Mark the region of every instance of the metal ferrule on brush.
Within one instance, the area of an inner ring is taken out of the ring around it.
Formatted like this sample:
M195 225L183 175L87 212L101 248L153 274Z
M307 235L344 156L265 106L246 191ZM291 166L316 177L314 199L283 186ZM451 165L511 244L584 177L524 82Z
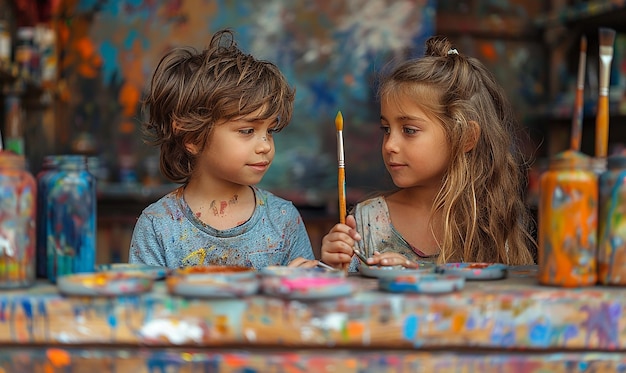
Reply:
M599 93L600 95L607 96L609 92L609 81L610 75L609 73L613 55L613 46L600 46L600 70Z
M337 142L338 162L338 167L343 168L345 167L344 150L343 140L342 131L337 131Z

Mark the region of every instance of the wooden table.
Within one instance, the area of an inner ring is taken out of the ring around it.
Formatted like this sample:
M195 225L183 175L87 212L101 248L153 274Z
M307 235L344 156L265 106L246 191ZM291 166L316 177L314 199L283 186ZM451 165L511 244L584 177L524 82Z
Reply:
M600 286L576 289L551 288L537 285L534 275L537 267L516 267L505 280L470 282L459 292L441 295L391 294L377 290L377 280L351 276L358 289L352 297L304 302L257 295L240 299L188 299L169 295L162 281L146 295L114 298L85 298L60 296L55 286L42 282L27 290L0 292L0 372L159 372L499 372L609 372L626 370L626 289Z

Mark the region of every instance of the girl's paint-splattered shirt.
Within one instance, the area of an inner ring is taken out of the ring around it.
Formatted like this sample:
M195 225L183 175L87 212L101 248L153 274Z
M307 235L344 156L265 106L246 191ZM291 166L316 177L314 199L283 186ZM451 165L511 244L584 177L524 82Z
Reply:
M256 207L250 219L236 227L224 230L217 230L199 220L185 201L180 187L166 195L143 210L135 225L130 245L129 262L178 268L199 265L234 265L250 267L258 269L272 265L285 265L299 257L314 259L311 243L300 214L291 202L278 197L267 191L253 187L256 200Z
M394 227L391 220L387 204L383 196L380 196L358 203L355 208L353 214L355 218L357 226L357 230L363 238L357 242L357 246L362 253L367 257L373 256L375 251L382 253L387 252L397 252L414 261L425 261L432 262L436 261L437 255L431 256L427 256L418 249L411 246ZM360 262L355 254L349 268L350 273L356 271Z

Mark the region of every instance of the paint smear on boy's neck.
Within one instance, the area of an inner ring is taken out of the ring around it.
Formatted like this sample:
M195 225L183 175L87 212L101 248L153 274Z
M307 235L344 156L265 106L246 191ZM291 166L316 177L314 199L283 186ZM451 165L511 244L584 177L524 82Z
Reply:
M236 193L231 199L227 201L225 200L219 201L213 200L209 206L214 216L223 216L226 214L226 210L228 206L231 206L237 204L238 200L238 196Z

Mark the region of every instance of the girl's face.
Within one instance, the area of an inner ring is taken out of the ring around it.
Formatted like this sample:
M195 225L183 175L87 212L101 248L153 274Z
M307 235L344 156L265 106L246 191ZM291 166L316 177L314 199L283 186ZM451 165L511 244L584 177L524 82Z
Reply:
M199 156L192 177L205 185L225 184L250 185L257 184L268 170L275 155L275 150L273 137L277 123L277 118L259 119L262 108L251 114L225 122L216 124L211 135L210 139ZM194 146L188 145L188 149L193 150Z
M439 189L442 183L442 179L450 160L450 154L449 147L442 124L429 118L426 114L405 95L396 95L397 100L381 99L381 128L384 134L382 146L382 154L385 165L392 178L395 185L400 188L423 187L433 187Z

